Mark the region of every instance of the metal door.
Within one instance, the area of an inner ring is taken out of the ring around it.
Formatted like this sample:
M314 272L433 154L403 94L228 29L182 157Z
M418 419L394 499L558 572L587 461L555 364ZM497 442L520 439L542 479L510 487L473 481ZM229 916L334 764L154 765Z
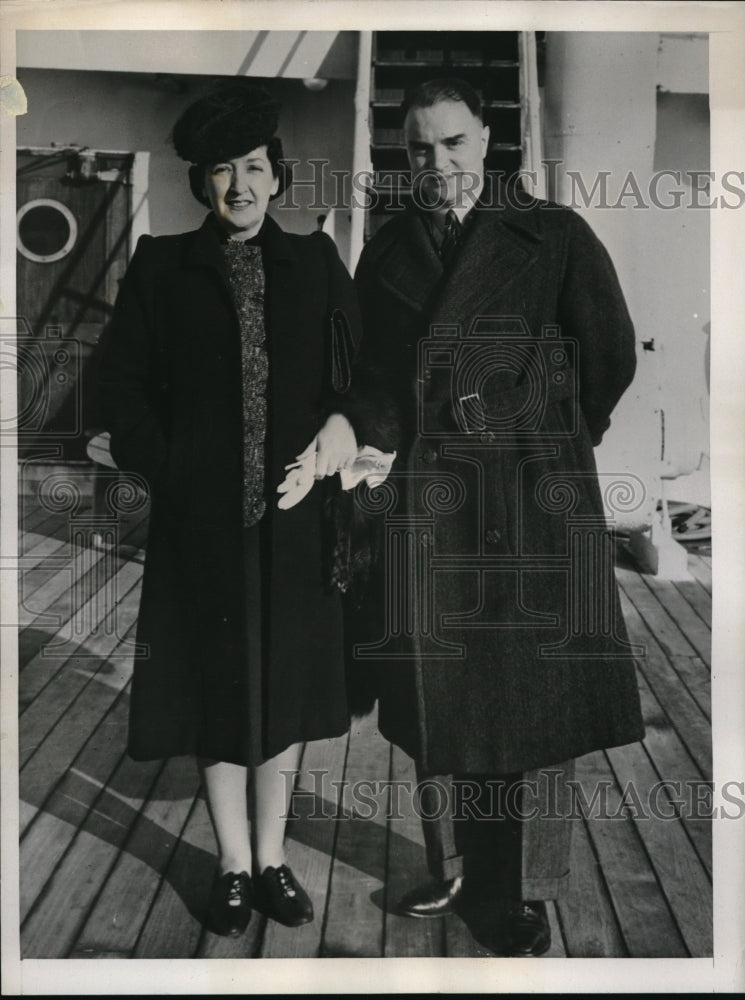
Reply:
M59 448L58 456L66 460L84 459L87 438L100 427L96 394L95 348L109 315L128 260L131 217L130 177L133 155L66 148L18 151L17 161L17 307L19 318L17 337L19 454L23 457L50 456L50 444Z

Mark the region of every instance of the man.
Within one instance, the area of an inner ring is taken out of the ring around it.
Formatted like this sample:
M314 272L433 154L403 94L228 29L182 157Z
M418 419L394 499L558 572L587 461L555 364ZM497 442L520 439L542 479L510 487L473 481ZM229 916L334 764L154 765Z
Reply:
M406 146L413 179L413 205L389 221L364 248L356 274L365 334L357 374L357 412L349 413L359 442L397 450L378 577L353 625L357 674L374 680L381 732L416 759L428 864L435 881L405 896L399 907L411 917L427 917L499 900L500 954L542 955L551 944L544 899L555 898L567 877L569 848L568 787L575 756L638 740L643 733L635 673L613 578L612 553L592 450L609 425L609 416L636 370L633 329L611 261L585 222L567 208L529 199L521 188L509 192L484 174L489 137L478 96L466 82L453 79L429 81L407 96L403 109Z

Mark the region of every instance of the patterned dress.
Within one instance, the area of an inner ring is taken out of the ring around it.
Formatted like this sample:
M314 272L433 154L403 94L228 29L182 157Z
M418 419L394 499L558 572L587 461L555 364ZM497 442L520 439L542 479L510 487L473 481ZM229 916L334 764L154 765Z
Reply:
M255 241L228 240L223 246L231 289L238 314L241 336L243 423L243 524L248 527L257 523L265 513L264 486L264 456L267 420L267 391L269 364L266 343L264 316L265 282L261 247L257 245Z

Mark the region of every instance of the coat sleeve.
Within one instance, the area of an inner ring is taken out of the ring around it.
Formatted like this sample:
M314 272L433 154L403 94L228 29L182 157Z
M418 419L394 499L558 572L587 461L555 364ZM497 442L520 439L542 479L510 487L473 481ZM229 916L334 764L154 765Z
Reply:
M164 486L168 450L162 420L158 417L153 401L158 382L157 341L152 307L154 280L152 267L149 262L152 238L144 235L138 243L117 297L112 318L104 333L101 344L99 379L100 406L105 428L111 433L111 455L121 470L136 472L143 476L155 492Z
M362 336L362 324L357 297L352 278L339 256L335 243L327 234L317 233L317 239L322 242L328 277L328 310L326 336L326 371L329 390L328 402L332 404L339 401L349 389L349 376L360 347ZM340 374L341 387L334 387L332 376L335 371Z
M384 374L374 358L377 339L373 333L371 301L362 302L360 292L368 293L367 285L357 281L359 270L353 281L339 257L335 246L328 236L324 236L329 260L331 314L338 309L345 314L349 325L351 350L349 358L351 365L349 386L345 392L327 392L325 402L325 413L338 412L346 416L352 425L359 445L373 445L385 451L395 450L397 446L397 422L390 419L390 410L384 401L387 397ZM327 359L327 369L331 368L331 360Z
M586 222L573 211L570 215L566 268L559 301L559 318L563 336L576 340L578 346L579 402L589 430L593 446L597 446L610 425L610 415L633 378L636 366L634 329L613 264L605 248Z
M370 445L388 452L400 449L402 419L400 410L391 387L397 380L397 373L390 370L393 360L380 328L380 289L376 281L377 270L368 245L362 252L355 274L354 281L362 319L362 338L353 369L352 386L345 404L345 412L353 426L359 443Z

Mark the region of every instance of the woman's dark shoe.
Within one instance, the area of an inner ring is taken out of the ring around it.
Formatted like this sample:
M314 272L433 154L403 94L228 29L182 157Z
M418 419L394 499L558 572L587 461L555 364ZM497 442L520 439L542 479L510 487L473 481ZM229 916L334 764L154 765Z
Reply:
M312 903L306 892L296 881L290 868L286 864L276 868L269 865L255 881L256 901L267 916L289 927L297 927L313 920L314 914Z
M229 872L216 879L211 891L207 913L207 924L214 933L225 936L238 936L245 931L251 916L251 881L246 871L238 873Z

